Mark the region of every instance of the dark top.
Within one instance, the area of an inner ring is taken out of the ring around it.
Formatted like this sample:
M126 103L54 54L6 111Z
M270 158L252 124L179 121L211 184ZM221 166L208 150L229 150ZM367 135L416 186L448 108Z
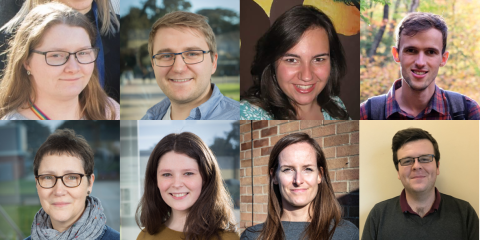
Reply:
M473 207L467 202L445 194L440 193L441 197L439 209L421 218L417 213L411 213L408 211L402 212L400 201L400 196L376 204L369 214L363 230L362 240L384 239L393 240L402 240L406 239L413 240L417 239L422 240L428 239L443 240L462 239L479 240L479 219Z
M359 240L359 231L357 227L352 223L343 219L342 221L337 227L331 240ZM297 240L302 239L303 235L303 231L309 226L309 222L294 222L282 221L282 225L284 230L285 236L285 240ZM242 240L257 240L263 227L263 223L248 228L243 232L240 238Z
M104 231L102 235L97 239L95 240L119 240L120 238L120 233L106 225L105 226ZM25 239L26 240L31 240L31 236L30 236Z

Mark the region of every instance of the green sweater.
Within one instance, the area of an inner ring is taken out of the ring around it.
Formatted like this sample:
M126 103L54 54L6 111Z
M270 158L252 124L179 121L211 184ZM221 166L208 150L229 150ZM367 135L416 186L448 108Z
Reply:
M439 240L479 240L479 219L473 207L467 202L441 193L441 200L439 209L436 212L429 214L423 218L417 215L408 213L403 213L400 206L400 197L396 197L376 204L369 214L363 230L362 240L378 239L379 240L406 240L404 239L413 240L417 239L422 240L432 239Z

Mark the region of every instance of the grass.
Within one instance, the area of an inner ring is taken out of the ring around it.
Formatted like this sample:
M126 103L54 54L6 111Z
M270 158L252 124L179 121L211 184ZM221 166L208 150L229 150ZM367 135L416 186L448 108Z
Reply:
M3 205L3 207L7 213L10 217L20 229L21 232L26 236L30 236L31 230L31 226L35 215L39 210L41 207L41 205L30 205L26 206L18 205ZM7 223L6 225L7 229L10 229L10 225L9 227ZM3 227L6 227L4 226L3 225L2 230L3 232ZM7 230L7 232L9 231L11 230Z
M240 85L237 83L217 83L216 86L218 87L222 94L228 97L237 101L240 101Z

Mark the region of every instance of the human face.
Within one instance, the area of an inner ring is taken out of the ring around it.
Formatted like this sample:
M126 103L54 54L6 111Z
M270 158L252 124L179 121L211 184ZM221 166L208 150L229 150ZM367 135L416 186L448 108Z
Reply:
M301 208L308 207L318 193L318 186L321 182L321 174L322 168L319 170L317 166L316 153L314 149L310 144L303 142L287 146L279 155L279 165L274 173L272 168L270 174L274 176L273 180L274 184L278 184L281 196L282 196L282 205L284 209L291 210Z
M433 83L438 73L439 67L443 67L447 62L449 54L448 52L442 53L443 43L441 31L434 28L428 30L419 32L413 36L401 35L399 50L395 47L392 48L392 53L395 61L400 63L402 77L411 89L418 91L423 91L429 87L434 88L434 84Z
M86 14L91 8L93 0L57 0L60 2L74 9L83 14Z
M184 154L182 154L172 151L165 154L160 158L157 170L157 184L162 198L166 203L169 206L175 211L188 211L192 205L196 202L200 195L203 183L201 175L199 171L199 167L195 159L193 159Z
M327 84L330 73L329 40L326 31L321 28L315 28L306 31L295 46L285 53L276 63L276 78L281 89L288 97L293 102L298 105L306 105L313 104L318 96Z
M76 97L81 93L88 83L92 75L94 68L94 63L85 64L81 64L76 60L74 55L70 56L68 61L64 65L58 66L51 66L46 63L44 54L31 53L26 63L24 64L25 68L31 72L30 78L35 86L36 93L38 98L47 98L59 100L70 100ZM57 51L75 52L92 47L90 41L89 36L83 28L70 26L62 24L57 24L46 31L40 45L34 47L34 50L43 52L59 50Z
M440 173L435 160L428 163L419 163L417 159L416 159L414 164L409 166L402 166L398 163L398 178L402 183L408 193L413 194L429 193L433 191L435 185L436 177ZM417 157L428 154L434 154L434 148L432 143L427 138L406 143L397 152L398 160L407 157ZM439 161L437 165L441 165Z
M93 174L92 174L89 185L86 175L82 178L81 183L78 187L72 188L66 187L63 183L61 179L57 179L57 182L53 188L46 189L41 187L37 182L36 186L42 208L50 216L54 229L62 232L67 229L80 218L84 211L86 198L88 194L87 191L92 191L93 183L95 178ZM66 154L60 155L47 155L42 158L38 171L38 175L49 174L57 176L62 176L69 173L78 173L85 174L82 160L76 157L70 156Z
M187 65L183 60L181 55L175 56L175 61L173 66L167 67L160 67L156 66L153 59L151 59L157 83L168 98L173 102L180 104L184 104L193 103L205 98L211 92L210 87L210 81L211 75L216 71L218 54L215 55L212 63L211 53L204 54L203 62ZM198 50L209 51L207 43L203 34L196 30L187 28L167 28L159 28L153 40L153 54L164 53L178 53L190 50Z

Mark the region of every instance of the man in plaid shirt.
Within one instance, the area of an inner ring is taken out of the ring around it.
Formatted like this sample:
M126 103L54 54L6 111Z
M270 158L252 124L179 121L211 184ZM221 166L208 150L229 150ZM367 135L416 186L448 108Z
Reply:
M402 77L394 82L392 87L387 94L371 98L360 105L360 120L374 119L379 120L383 119L394 120L425 120L480 119L480 107L474 100L458 93L443 90L435 84L435 79L438 73L439 67L443 67L447 62L449 54L446 48L448 29L442 17L434 14L417 12L408 14L399 24L396 33L396 46L392 48L392 54L395 61L400 64Z

